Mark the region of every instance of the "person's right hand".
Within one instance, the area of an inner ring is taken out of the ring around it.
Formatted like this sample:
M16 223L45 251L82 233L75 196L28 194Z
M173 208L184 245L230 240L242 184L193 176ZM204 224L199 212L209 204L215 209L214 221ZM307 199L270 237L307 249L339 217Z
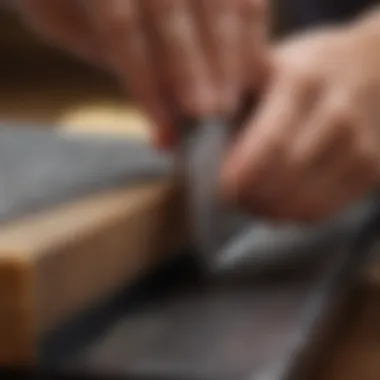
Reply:
M47 38L66 49L112 70L123 84L143 107L156 126L154 135L159 146L170 147L175 143L175 125L178 115L190 117L211 116L225 116L234 111L242 92L253 86L262 75L260 71L263 45L266 26L264 0L13 0L15 7L30 25Z

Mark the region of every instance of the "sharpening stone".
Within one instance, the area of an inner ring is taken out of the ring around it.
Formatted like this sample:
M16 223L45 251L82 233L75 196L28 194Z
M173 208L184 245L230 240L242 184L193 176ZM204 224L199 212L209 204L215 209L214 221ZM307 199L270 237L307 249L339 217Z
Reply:
M170 174L171 166L171 158L155 152L145 142L127 138L123 135L111 137L86 135L71 135L31 126L12 128L12 126L0 124L0 221L4 222L17 218L88 195L94 194L106 190L128 185L134 185L165 177Z

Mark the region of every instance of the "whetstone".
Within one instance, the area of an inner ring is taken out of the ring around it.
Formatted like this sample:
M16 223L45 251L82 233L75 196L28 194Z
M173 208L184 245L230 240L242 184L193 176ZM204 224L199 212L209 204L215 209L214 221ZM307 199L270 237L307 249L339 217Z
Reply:
M124 285L135 280L181 241L181 213L176 202L175 189L169 181L163 181L133 188L122 188L86 198L0 226L0 365L33 364L37 359L38 342L42 334L53 329L73 316ZM107 102L103 100L84 101L86 90L85 86L75 94L63 91L60 96L43 92L35 94L35 89L28 94L32 100L24 110L9 102L13 99L25 100L29 90L15 86L14 92L0 100L0 118L16 121L32 121L49 123L70 133L89 131L110 134L123 132L135 138L147 138L147 122L138 110L132 107L121 108L120 102L111 99ZM94 84L88 91L94 96Z

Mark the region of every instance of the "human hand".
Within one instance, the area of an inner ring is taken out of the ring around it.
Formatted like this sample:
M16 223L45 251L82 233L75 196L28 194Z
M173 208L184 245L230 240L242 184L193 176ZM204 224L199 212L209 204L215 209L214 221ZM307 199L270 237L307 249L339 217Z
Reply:
M380 66L379 33L359 25L354 25L331 30L315 31L279 44L273 51L273 70L270 82L261 103L230 151L222 176L223 187L227 196L256 215L279 221L319 222L332 216L376 187L380 179Z
M205 116L221 116L234 112L240 95L246 87L252 87L261 76L258 69L265 35L265 0L19 0L15 1L16 7L28 22L38 31L53 42L85 58L109 68L140 103L156 125L154 134L159 146L172 147L176 137L175 126L179 115L190 117Z

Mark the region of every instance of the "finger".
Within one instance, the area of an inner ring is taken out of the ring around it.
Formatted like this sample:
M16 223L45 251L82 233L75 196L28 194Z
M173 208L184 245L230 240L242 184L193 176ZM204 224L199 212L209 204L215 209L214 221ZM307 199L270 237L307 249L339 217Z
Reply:
M355 127L358 121L354 113L355 105L349 105L347 101L336 93L333 92L326 94L324 101L316 111L296 140L293 150L293 154L296 159L302 160L305 166L308 166L309 170L321 164L320 161L328 159L337 144L349 146L353 145L357 137L357 130Z
M92 28L82 10L78 5L78 1L72 0L20 0L14 5L24 18L35 30L53 43L57 44L70 51L86 59L100 61L99 46L94 36Z
M85 4L88 14L98 32L99 37L106 51L108 61L125 87L129 89L135 98L139 101L155 124L154 139L160 145L166 145L170 139L172 128L172 121L170 111L167 106L161 90L159 81L155 73L154 62L150 54L146 35L143 29L140 9L133 0L87 0Z
M366 167L355 162L355 158L351 151L351 155L340 157L335 157L334 161L319 170L313 179L306 182L294 192L295 196L288 211L288 218L308 222L319 222L334 216L353 201L357 199L360 195L364 195L365 191L369 189L372 180Z
M305 222L311 222L318 221L331 215L340 207L343 195L347 190L342 185L347 185L343 180L351 168L354 158L349 149L342 143L336 142L335 153L331 154L319 167L315 168L310 172L303 172L298 184L294 187L292 193L289 192L283 197L287 199L284 215L289 219L297 220Z
M269 211L273 199L278 197L278 193L282 191L284 186L289 186L288 182L292 182L297 175L294 171L294 165L290 168L286 166L288 148L292 143L309 108L307 97L311 88L300 84L286 77L275 82L264 98L262 104L255 115L248 122L244 132L238 138L226 160L222 176L222 185L226 192L226 196L236 200L241 199L245 205L251 203L258 207L258 212Z
M289 206L288 211L289 216L307 221L317 221L333 215L343 207L356 199L377 183L379 176L379 155L371 135L364 131L369 130L363 126L352 126L352 138L344 139L341 134L331 132L335 126L330 122L325 122L326 133L330 130L330 140L325 140L326 144L324 149L319 148L321 156L317 158L314 154L304 158L304 162L311 158L311 162L305 166L300 185L292 191L294 195L293 202L286 202ZM318 128L318 117L316 117L307 128ZM325 120L321 115L320 121Z
M355 142L351 119L342 116L341 107L337 106L336 98L332 96L332 92L324 95L323 100L313 111L295 139L290 152L291 162L298 162L298 181L284 195L284 199L288 199L284 204L284 213L289 217L304 220L312 219L319 214L325 214L327 205L331 200L331 192L337 181L352 163L352 148Z
M244 58L243 68L245 84L251 88L257 88L262 86L266 81L269 74L269 58L267 49L269 22L268 0L242 0L243 5L242 10L244 22L244 37L242 40L243 44L241 45L242 55Z
M240 97L242 81L242 65L243 53L241 50L241 42L244 36L243 21L243 13L241 9L241 0L200 0L195 8L201 28L201 38L209 65L218 94L218 106L221 113L230 114L236 109L237 103Z
M216 95L210 74L207 69L207 62L200 41L193 11L187 0L145 0L143 3L160 49L161 66L165 68L168 85L186 116L197 116L214 115L217 111Z

